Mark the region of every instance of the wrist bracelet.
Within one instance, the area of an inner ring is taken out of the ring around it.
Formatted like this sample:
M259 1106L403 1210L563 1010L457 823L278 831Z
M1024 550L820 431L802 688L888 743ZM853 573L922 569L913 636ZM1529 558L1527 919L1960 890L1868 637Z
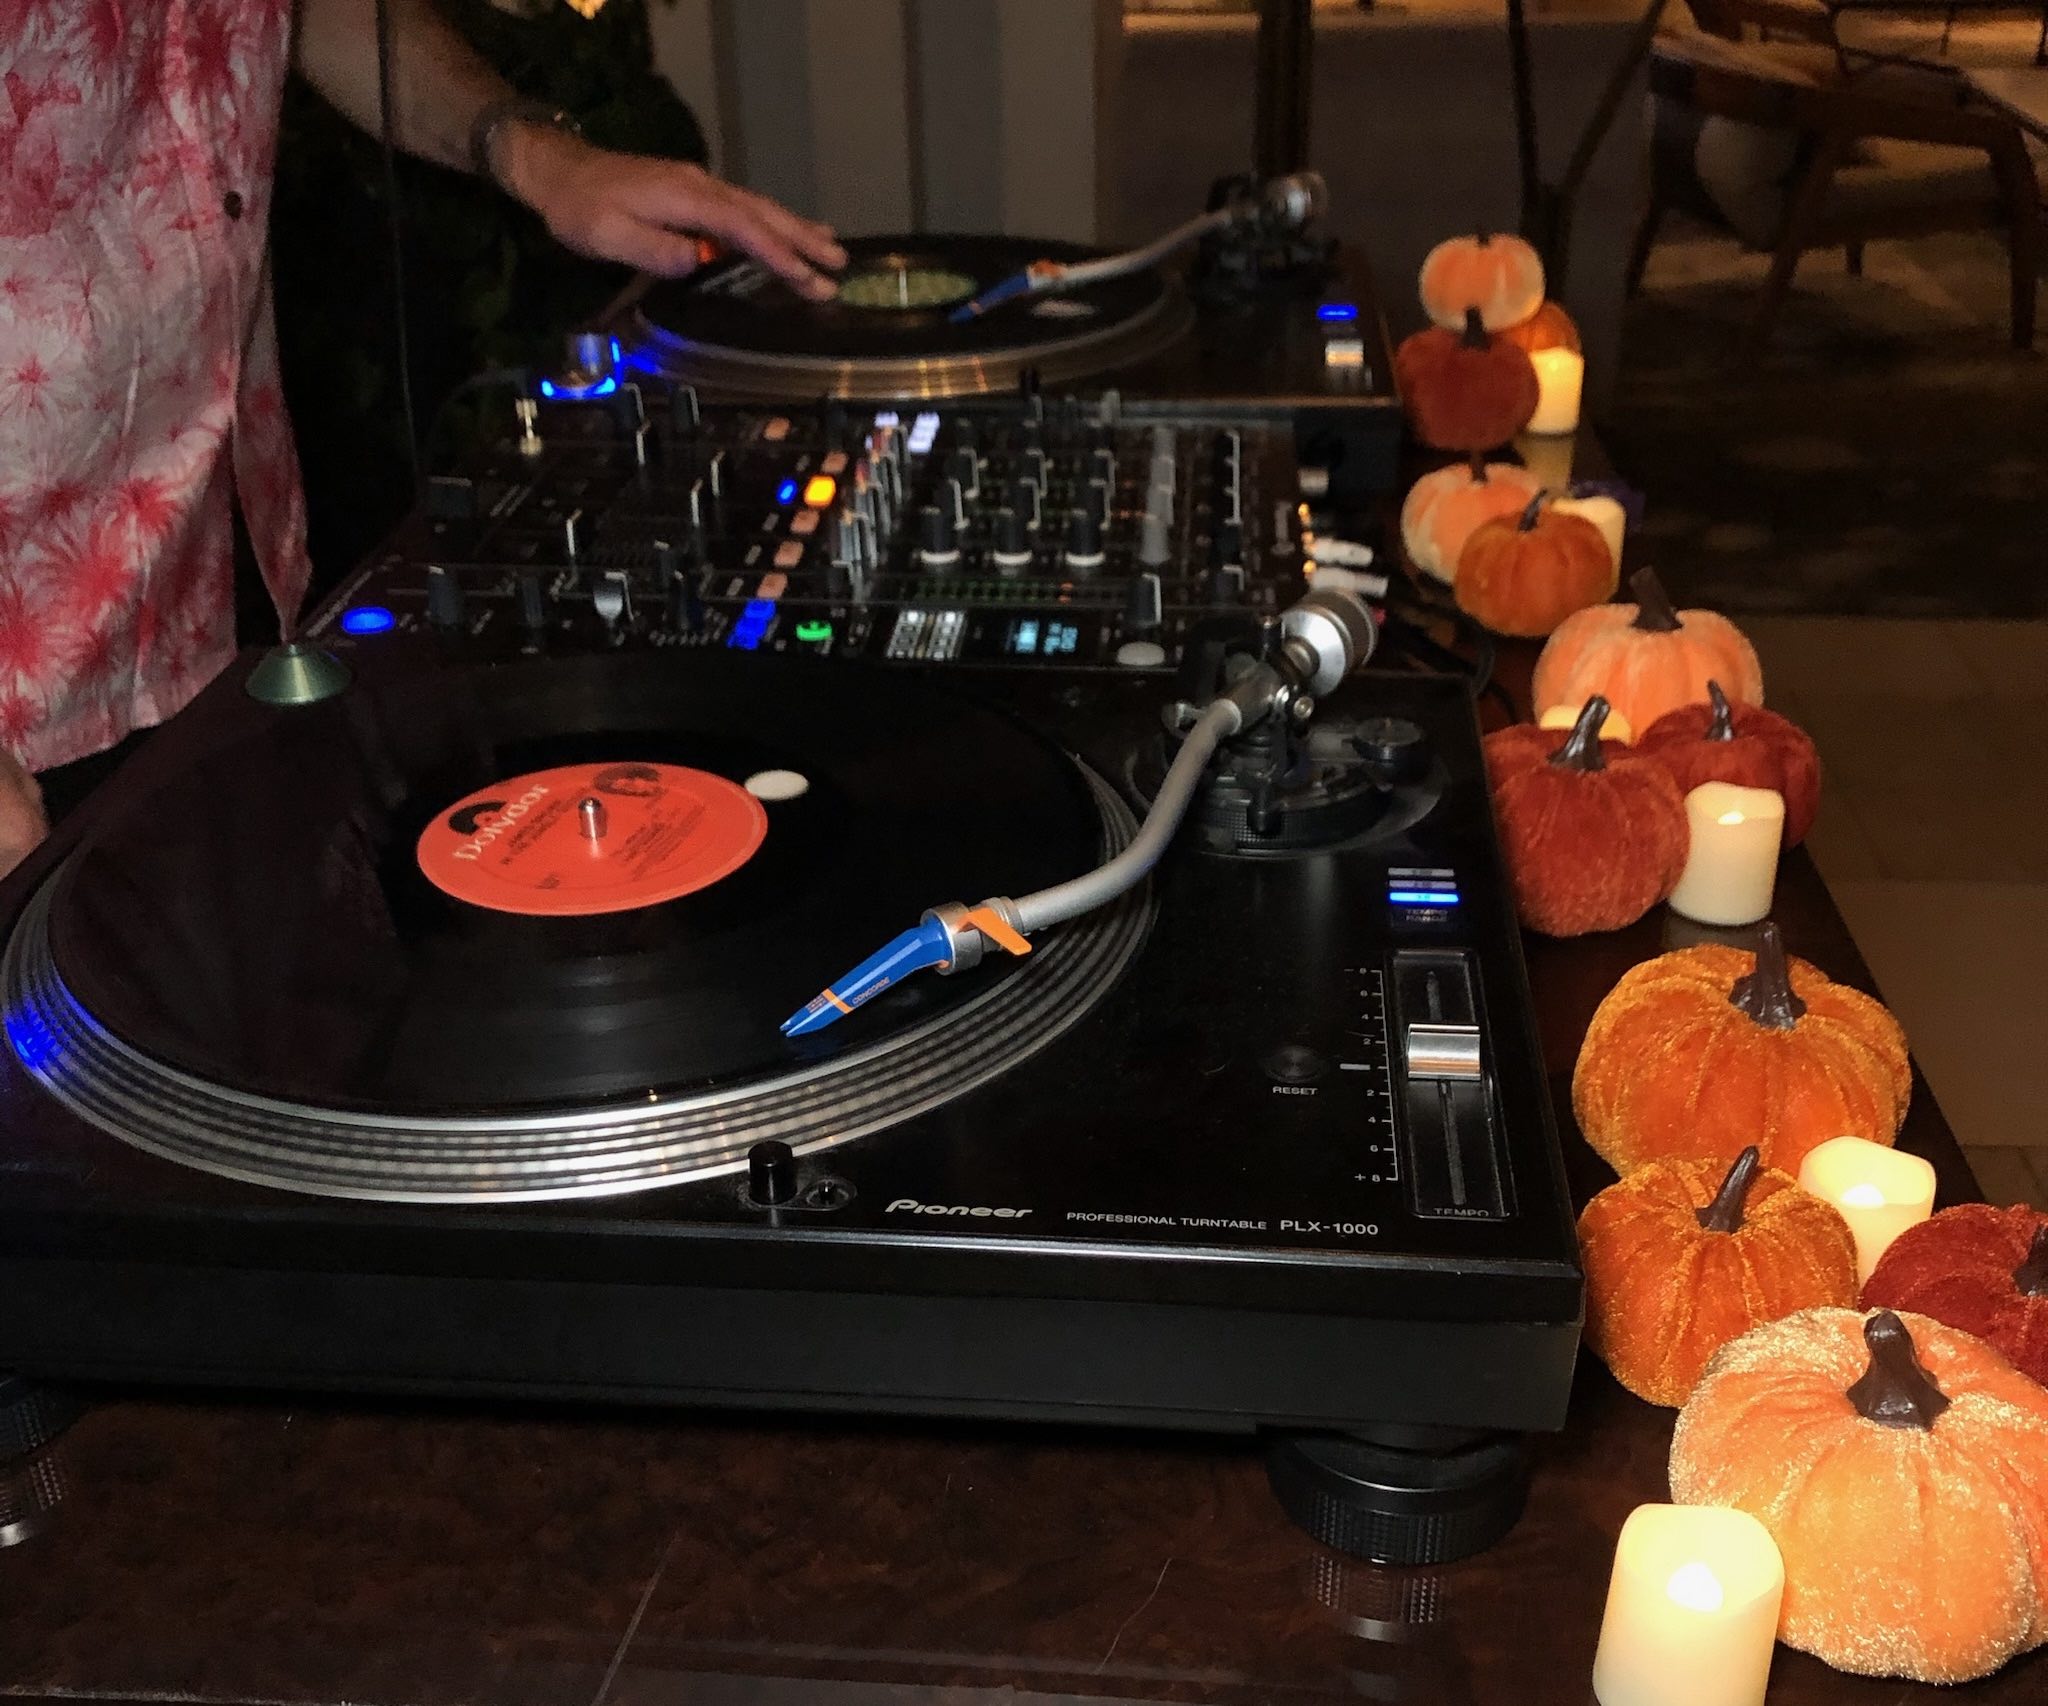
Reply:
M471 164L477 176L505 188L492 163L491 149L499 131L508 122L521 121L548 126L580 139L582 131L574 116L565 109L542 101L512 95L490 103L477 114L470 128L469 143Z

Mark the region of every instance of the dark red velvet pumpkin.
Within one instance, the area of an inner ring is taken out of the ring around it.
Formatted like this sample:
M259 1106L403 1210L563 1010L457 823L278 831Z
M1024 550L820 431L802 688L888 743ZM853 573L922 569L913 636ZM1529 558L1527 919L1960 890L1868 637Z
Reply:
M1527 927L1554 937L1625 928L1670 894L1686 862L1691 834L1683 800L1667 771L1623 746L1597 738L1610 707L1598 695L1588 701L1567 735L1522 724L1498 730L1485 738L1485 757L1501 841L1519 915Z
M1864 1286L1865 1307L1912 1310L1985 1340L2036 1381L2048 1387L2048 1216L2023 1205L2004 1208L1972 1203L1948 1208L1900 1235L1885 1252Z
M1412 429L1421 442L1433 448L1470 454L1505 444L1528 424L1539 402L1539 381L1527 351L1489 334L1473 308L1462 333L1431 326L1404 339L1394 354L1395 373Z
M1637 750L1665 765L1684 794L1709 781L1777 791L1784 798L1786 810L1785 844L1796 845L1807 836L1817 813L1821 790L1821 765L1813 741L1790 720L1757 704L1730 702L1717 681L1708 681L1709 704L1684 705L1658 718L1638 739Z

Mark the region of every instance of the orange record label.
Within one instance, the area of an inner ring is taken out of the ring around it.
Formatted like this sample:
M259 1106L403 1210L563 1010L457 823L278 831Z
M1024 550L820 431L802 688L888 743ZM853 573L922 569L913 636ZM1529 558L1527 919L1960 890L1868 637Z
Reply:
M537 916L580 916L666 903L704 888L733 873L754 854L767 834L767 812L743 787L716 775L677 765L632 762L574 765L522 775L473 793L440 812L421 835L416 850L421 870L437 887L460 900L495 910Z

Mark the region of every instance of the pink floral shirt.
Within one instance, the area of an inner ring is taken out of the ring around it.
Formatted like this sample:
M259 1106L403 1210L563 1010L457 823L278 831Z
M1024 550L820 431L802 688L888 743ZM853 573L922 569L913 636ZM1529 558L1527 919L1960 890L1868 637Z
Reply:
M77 759L174 713L228 662L234 651L231 508L236 497L279 611L294 612L308 582L302 488L280 390L265 241L282 85L289 54L292 0L0 0L0 741L33 770Z

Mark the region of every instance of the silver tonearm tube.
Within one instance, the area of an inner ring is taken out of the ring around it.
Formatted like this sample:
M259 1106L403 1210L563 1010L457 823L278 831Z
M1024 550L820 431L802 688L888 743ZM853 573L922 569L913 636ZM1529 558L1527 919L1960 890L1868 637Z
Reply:
M1282 229L1298 229L1320 213L1328 200L1325 183L1318 173L1300 172L1269 181L1257 195L1240 197L1187 221L1139 248L1082 262L1037 261L986 290L954 311L950 318L957 323L972 320L996 306L1018 298L1076 290L1141 271L1210 233L1259 220Z
M981 903L1018 933L1026 936L1109 903L1137 885L1150 872L1174 836L1220 743L1274 715L1328 693L1371 656L1377 630L1370 612L1354 592L1317 587L1280 616L1281 640L1275 658L1260 661L1204 707L1187 733L1135 838L1121 851L1094 871L1018 898L994 897ZM952 902L926 914L945 926L954 951L948 972L978 964L987 940L970 921L970 909Z

